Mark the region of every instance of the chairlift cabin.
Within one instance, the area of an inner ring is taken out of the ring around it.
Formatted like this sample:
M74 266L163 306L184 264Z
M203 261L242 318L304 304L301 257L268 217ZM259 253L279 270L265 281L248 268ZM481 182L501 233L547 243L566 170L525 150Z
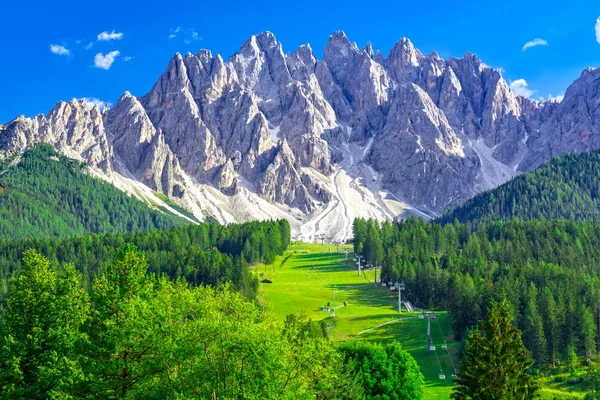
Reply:
M437 319L436 315L433 313L431 313L431 319L435 319L433 320Z
M384 282L383 282L380 284L384 287L386 287L386 283Z
M417 317L422 320L424 319L424 315L422 314L421 314Z
M443 371L444 370L440 370L439 377L440 380L445 380L445 375Z
M456 369L453 374L450 376L454 379L457 379L458 377L458 373L457 375Z
M442 346L442 350L447 350L448 348L447 344L446 343L445 341L444 344Z
M432 345L430 345L429 349L430 351L434 351L436 350L436 346Z

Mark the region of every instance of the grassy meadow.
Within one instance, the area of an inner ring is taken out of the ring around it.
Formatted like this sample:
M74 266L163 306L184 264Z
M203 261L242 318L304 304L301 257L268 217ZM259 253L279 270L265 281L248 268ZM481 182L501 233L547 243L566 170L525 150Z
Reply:
M432 344L436 346L436 351L425 350L426 342L427 319L418 319L418 305L413 298L409 298L415 308L415 313L408 313L404 308L402 314L397 313L397 292L391 292L387 287L375 286L374 281L375 270L364 271L359 275L350 252L346 266L344 249L351 251L351 245L340 246L340 253L336 252L336 246L324 244L295 243L271 265L254 265L254 271L262 279L268 279L273 283L261 283L260 293L266 308L283 320L287 314L305 315L314 320L326 320L330 327L332 339L336 341L353 340L357 339L380 342L396 340L417 360L425 378L424 399L449 398L452 388L452 373L457 366L461 343L454 340L450 325L450 317L444 311L436 312L437 320L431 320ZM579 388L554 382L555 376L545 380L541 399L564 399L583 398L583 392L572 392ZM328 303L336 308L335 317L320 308ZM442 381L439 377L440 367L446 376ZM444 340L448 346L448 352L441 348ZM344 300L348 306L343 306Z
M289 314L303 314L314 320L325 320L330 324L333 340L338 341L357 339L381 342L397 340L415 357L422 369L426 382L424 398L448 398L452 387L452 362L456 363L460 344L454 341L449 328L451 322L445 312L437 313L438 319L432 322L431 328L433 344L438 348L434 353L425 350L427 322L418 318L419 313L397 312L397 292L392 292L387 288L374 285L374 270L368 270L358 276L357 267L349 254L347 267L344 254L335 252L336 248L318 244L297 244L291 246L287 252L272 264L255 266L255 271L263 279L272 280L271 284L261 283L261 292L264 297L265 307L282 319ZM337 309L334 317L320 308L328 303ZM452 359L440 347L446 339ZM440 364L446 376L445 380L439 380ZM348 305L343 308L344 300Z

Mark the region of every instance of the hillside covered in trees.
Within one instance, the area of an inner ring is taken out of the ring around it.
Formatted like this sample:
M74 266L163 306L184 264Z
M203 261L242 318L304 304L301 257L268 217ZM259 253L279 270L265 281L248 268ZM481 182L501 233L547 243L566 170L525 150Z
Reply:
M54 264L72 263L81 271L83 287L89 290L94 277L102 273L113 260L116 250L130 243L145 253L149 272L158 275L165 275L173 279L183 278L189 283L195 285L209 285L218 287L228 283L234 290L239 291L248 298L255 298L258 285L257 279L248 268L249 264L261 262L270 263L288 247L290 240L290 228L287 220L254 222L224 226L215 223L206 223L185 226L168 230L154 230L123 234L117 233L98 235L86 235L68 238L28 239L0 241L0 303L7 290L9 278L21 270L23 253L32 249L46 257Z
M600 224L588 222L558 221L524 221L515 220L477 225L455 223L447 224L427 223L417 217L395 223L358 219L354 222L354 246L357 253L363 255L370 264L381 265L381 278L383 282L405 282L407 289L405 296L417 307L446 310L451 314L453 330L460 338L464 338L468 329L477 325L478 321L486 317L486 309L491 300L499 301L505 298L511 304L517 326L523 333L523 341L532 354L538 366L545 364L570 363L576 355L588 362L600 347Z
M456 219L460 222L470 221L476 223L519 218L524 220L543 219L566 219L578 221L600 221L600 154L600 150L586 153L573 154L555 158L531 172L519 176L499 187L476 196L438 219L442 223L449 223Z
M120 191L110 184L94 178L83 172L85 165L61 155L49 145L37 145L24 153L18 163L15 154L0 162L0 182L5 190L0 189L0 239L63 237L92 233L125 232L154 229L165 229L183 225L190 222L183 218L158 210L153 209L145 203Z

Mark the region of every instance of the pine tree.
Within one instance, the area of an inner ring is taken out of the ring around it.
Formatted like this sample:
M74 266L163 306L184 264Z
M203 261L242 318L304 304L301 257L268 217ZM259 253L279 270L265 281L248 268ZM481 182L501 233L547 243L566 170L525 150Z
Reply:
M522 343L520 331L513 325L510 305L504 300L500 303L492 302L488 319L480 322L481 330L470 330L466 345L466 354L461 364L461 371L457 380L452 397L456 399L496 399L500 400L525 399L531 399L535 398L539 389L539 383L528 372L533 365L533 361Z
M540 313L544 316L543 321L545 336L547 340L547 353L550 363L555 367L560 350L560 329L557 305L552 292L547 286L542 291L540 303Z
M532 354L537 366L541 366L544 362L546 358L547 344L546 338L544 332L542 319L538 311L537 300L536 300L538 292L534 284L531 282L528 292L522 319L523 335L523 341L527 347L531 350Z

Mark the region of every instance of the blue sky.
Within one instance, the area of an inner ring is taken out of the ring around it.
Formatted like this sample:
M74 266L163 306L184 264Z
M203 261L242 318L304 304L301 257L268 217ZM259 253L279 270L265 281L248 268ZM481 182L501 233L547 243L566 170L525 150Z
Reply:
M87 97L113 104L126 89L138 96L147 92L164 70L175 52L195 52L204 47L227 58L252 34L268 30L274 33L286 51L293 52L300 44L309 43L320 59L329 36L334 30L342 30L362 48L368 40L385 55L399 38L408 37L425 55L436 49L442 57L460 57L467 51L477 54L487 65L503 69L505 78L522 89L525 81L532 98L559 96L587 66L600 67L600 32L596 33L595 26L600 14L600 3L596 0L577 1L568 6L562 1L509 1L497 2L467 1L368 1L347 0L343 2L308 1L211 1L175 2L151 0L140 2L67 2L25 1L4 2L1 8L3 18L0 27L0 122L7 122L19 114L30 116L48 111L59 100ZM547 42L522 50L525 44L536 39Z

